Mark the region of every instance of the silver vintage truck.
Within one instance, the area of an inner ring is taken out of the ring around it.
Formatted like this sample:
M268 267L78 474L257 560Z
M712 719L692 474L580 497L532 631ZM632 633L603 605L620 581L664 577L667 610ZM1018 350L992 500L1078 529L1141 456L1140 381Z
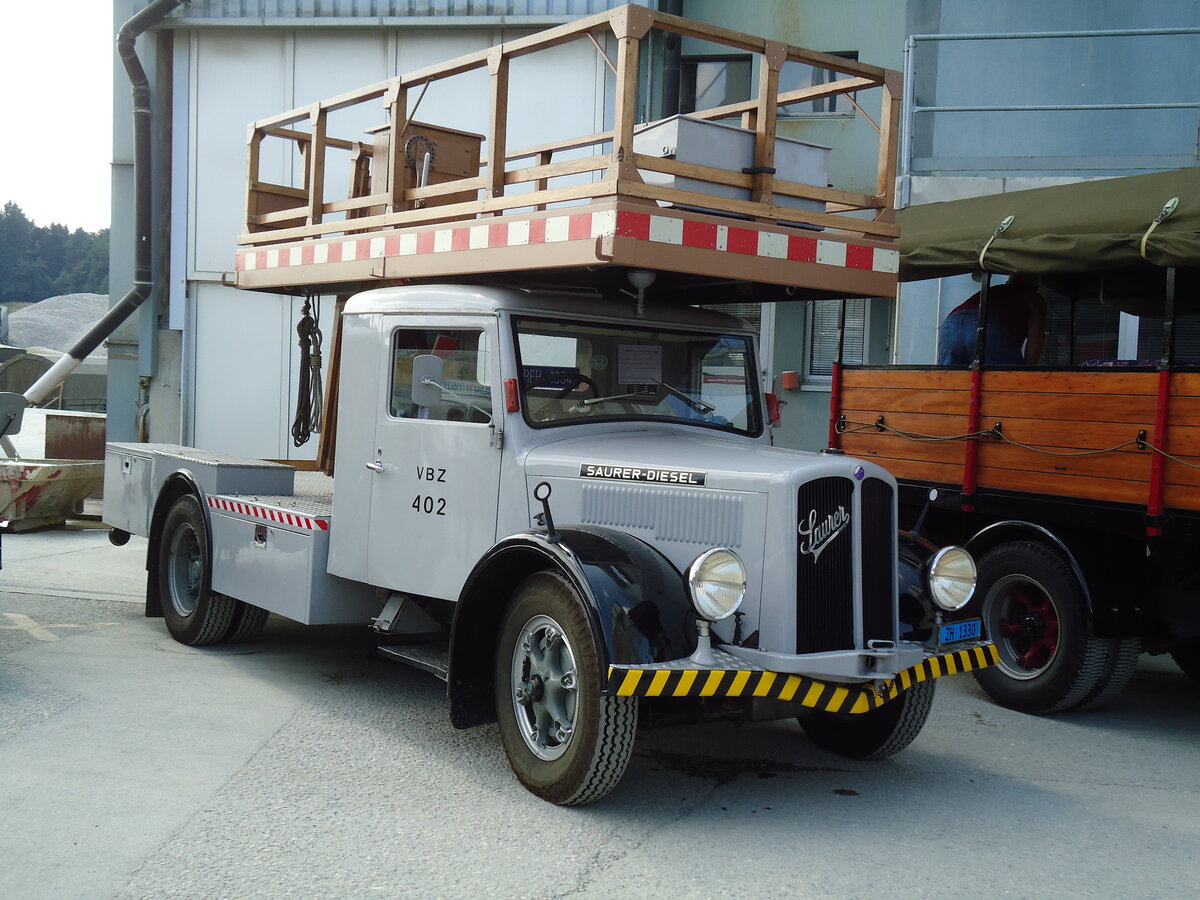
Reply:
M430 670L447 681L452 721L460 728L498 720L512 770L531 791L556 804L580 804L600 799L616 785L629 760L641 711L752 720L794 717L819 746L853 758L887 757L909 744L927 720L937 678L992 665L996 654L971 603L976 571L969 553L896 531L896 482L880 467L854 458L773 448L752 330L729 315L686 307L657 307L496 287L414 286L375 290L353 297L344 308L336 464L333 478L272 463L163 444L109 444L106 463L105 520L118 532L149 536L148 613L162 615L172 636L188 645L250 639L272 612L306 624L368 622L380 633L382 654Z

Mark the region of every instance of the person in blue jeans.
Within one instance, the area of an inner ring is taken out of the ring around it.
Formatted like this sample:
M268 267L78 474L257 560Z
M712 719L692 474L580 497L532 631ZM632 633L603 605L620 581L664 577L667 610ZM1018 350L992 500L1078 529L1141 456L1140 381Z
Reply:
M1035 365L1039 361L1045 345L1046 303L1037 290L1037 277L1017 274L1010 277L1006 283L989 288L987 333L984 363L988 365ZM939 329L938 363L942 365L968 365L974 361L980 295L978 291L947 315Z

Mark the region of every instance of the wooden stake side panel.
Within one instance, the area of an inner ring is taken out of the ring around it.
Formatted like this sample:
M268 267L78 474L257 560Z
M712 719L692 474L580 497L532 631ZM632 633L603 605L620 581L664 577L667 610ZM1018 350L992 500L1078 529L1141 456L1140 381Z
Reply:
M979 440L979 487L1144 506L1150 497L1150 473L1155 451L1136 445L1140 431L1152 445L1163 446L1154 434L1158 378L1157 372L1040 370L984 371L981 401L981 430L999 425L1007 441L988 438ZM841 446L847 453L880 462L899 479L962 485L971 373L961 370L908 368L904 369L847 369L843 374L842 407L847 423ZM1200 372L1172 373L1165 450L1184 462L1166 461L1165 507L1200 512L1200 468L1200 427ZM957 438L943 441L913 440L916 435ZM890 432L873 427L881 415Z
M899 73L629 5L280 114L250 126L246 218L240 243L238 287L263 288L361 282L406 276L396 263L351 267L363 251L346 252L344 238L374 235L390 246L410 240L403 232L445 222L471 229L490 227L498 218L536 214L569 202L595 208L611 202L639 204L648 210L698 208L726 218L732 238L740 220L792 232L800 241L810 241L805 229L837 232L828 242L894 249L897 231L891 206L897 155ZM708 165L633 152L640 104L637 61L654 29L727 45L757 56L764 76L758 95L742 102L689 114L702 122L744 116L752 139L750 157ZM615 62L605 57L615 76L611 130L591 135L571 135L534 147L513 149L508 146L509 61L574 42L586 53L617 51ZM860 114L880 134L876 193L825 184L825 176L807 172L814 184L774 174L777 106L844 94L861 111L871 91L881 95L879 121ZM421 103L429 85L482 68L490 77L488 133L470 134L430 123L437 113ZM837 74L829 84L778 93L777 73L787 60L817 65ZM769 265L774 283L811 286L795 279L810 276L838 291L846 283L818 259L803 261L814 267ZM330 115L366 104L378 106L379 125L362 134L332 135ZM259 161L279 154L298 156L296 184L268 184L259 173ZM497 263L493 255L439 268L422 259L414 268L423 272L505 271L518 263ZM865 278L858 295L893 296L894 278ZM787 259L786 238L766 238L768 252L747 254L767 260ZM644 183L647 172L670 175L689 189ZM734 278L710 254L705 261L705 274ZM366 258L378 260L417 253L384 253L368 246ZM262 274L278 268L292 268L285 282ZM866 271L895 276L888 268L868 264ZM538 254L549 258L533 265L553 268L555 254ZM485 248L454 243L453 250ZM343 178L336 171L343 161L349 164ZM862 268L854 256L845 269ZM530 253L515 253L523 265Z

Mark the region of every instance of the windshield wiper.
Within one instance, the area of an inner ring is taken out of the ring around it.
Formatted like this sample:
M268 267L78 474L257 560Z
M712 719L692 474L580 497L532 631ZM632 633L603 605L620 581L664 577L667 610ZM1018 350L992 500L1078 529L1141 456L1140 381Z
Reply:
M587 398L579 401L578 406L582 407L586 407L603 403L609 401L638 397L645 398L647 395L643 392L631 392L621 394L595 398Z
M654 382L661 386L688 405L693 410L703 415L710 415L715 411L716 407L702 400L691 396L679 389L665 382L655 379Z

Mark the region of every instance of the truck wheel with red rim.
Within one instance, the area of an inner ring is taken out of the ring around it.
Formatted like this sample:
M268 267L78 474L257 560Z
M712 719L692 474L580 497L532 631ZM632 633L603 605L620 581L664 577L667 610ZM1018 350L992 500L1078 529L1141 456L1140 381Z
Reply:
M935 692L936 681L928 680L917 684L894 699L872 711L855 715L818 711L799 718L799 722L809 739L823 749L851 759L885 759L906 748L920 732L928 718Z
M175 500L164 521L158 551L158 576L163 615L169 632L180 643L197 646L217 643L227 638L237 606L234 599L212 592L210 588L211 570L205 516L196 495L186 494Z
M1010 542L993 548L980 559L977 589L987 636L995 642L999 655L999 665L974 673L979 684L998 704L1027 713L1049 713L1070 709L1104 693L1106 671L1111 678L1115 667L1110 664L1110 642L1092 636L1088 625L1083 591L1069 563L1057 550L1037 542Z
M565 577L546 570L529 576L515 590L499 636L495 656L495 697L502 740L511 766L518 779L534 794L558 805L580 805L599 800L613 789L629 764L637 722L637 699L602 694L597 646L582 601Z

